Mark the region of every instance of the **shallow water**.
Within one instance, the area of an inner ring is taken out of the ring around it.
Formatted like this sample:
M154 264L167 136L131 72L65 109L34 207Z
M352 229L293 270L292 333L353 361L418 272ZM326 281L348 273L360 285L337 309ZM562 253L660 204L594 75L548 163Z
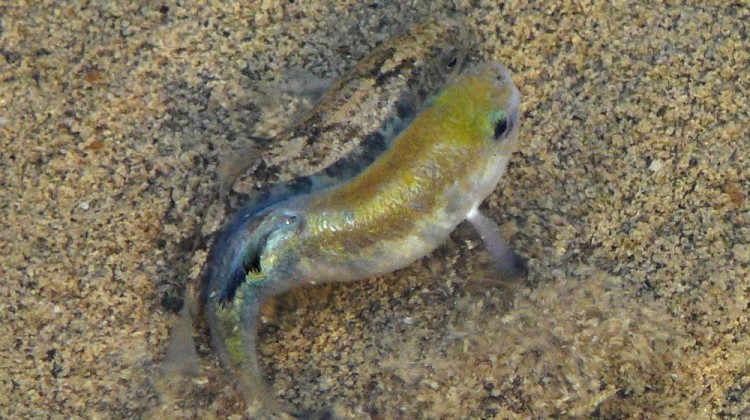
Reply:
M305 290L279 299L260 335L262 359L279 398L301 408L335 407L343 415L384 417L462 415L466 417L580 415L626 416L706 413L739 417L750 412L747 359L750 274L750 158L748 10L737 6L655 6L650 10L628 3L591 10L577 2L504 5L483 1L471 6L456 6L483 39L484 55L507 64L523 94L522 147L488 205L488 213L502 224L512 247L529 260L529 279L516 284L500 281L489 267L478 239L464 227L432 256L385 278ZM259 109L264 82L300 66L322 77L333 77L419 14L453 14L452 5L429 10L421 2L405 16L396 5L369 7L342 1L196 5L109 3L47 7L2 6L0 33L0 227L0 316L0 415L5 417L142 415L225 416L245 409L202 335L198 335L201 374L190 379L161 378L157 375L186 276L197 274L203 254L176 268L178 245L198 222L197 206L224 152L283 126L286 116Z

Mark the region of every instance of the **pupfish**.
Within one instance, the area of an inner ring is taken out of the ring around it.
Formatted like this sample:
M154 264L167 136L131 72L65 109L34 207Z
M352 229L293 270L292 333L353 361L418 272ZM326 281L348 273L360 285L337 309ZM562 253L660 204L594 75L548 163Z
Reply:
M427 99L463 70L476 46L464 22L446 17L418 24L389 39L360 60L353 68L343 74L311 109L285 131L234 158L239 165L233 169L238 174L223 180L225 190L215 219L228 220L238 209L281 200L297 194L307 193L346 181L359 173L387 149L390 143L413 119ZM206 298L199 293L206 290L201 276L188 283L186 296L187 310L194 315L202 313ZM216 234L212 232L201 241L207 244ZM201 236L201 220L195 236ZM203 209L204 217L209 210Z
M365 56L351 69L340 76L313 107L279 135L269 139L257 139L258 143L232 158L232 168L222 179L223 199L222 214L227 217L249 201L257 203L311 191L345 181L360 172L387 148L389 143L415 116L426 99L440 89L451 78L463 69L476 44L463 21L447 18L439 18L415 25L402 33L392 37Z
M477 209L483 200L493 192L518 143L520 95L507 69L499 63L474 64L432 98L413 121L371 165L348 181L306 194L300 194L264 207L253 205L241 210L221 231L209 255L205 272L207 288L207 317L213 345L226 369L238 378L248 395L259 396L269 407L276 407L258 364L256 352L257 322L260 308L267 299L292 288L307 284L364 279L401 269L437 248L464 219L476 227L504 275L515 276L523 271L523 261L504 244L494 223Z

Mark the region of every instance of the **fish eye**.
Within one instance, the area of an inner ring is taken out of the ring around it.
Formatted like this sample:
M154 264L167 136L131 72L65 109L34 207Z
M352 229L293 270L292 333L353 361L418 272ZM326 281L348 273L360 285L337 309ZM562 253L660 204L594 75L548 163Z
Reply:
M512 123L508 119L507 113L501 111L497 116L495 121L494 132L494 139L499 140L504 139L508 134L512 128Z

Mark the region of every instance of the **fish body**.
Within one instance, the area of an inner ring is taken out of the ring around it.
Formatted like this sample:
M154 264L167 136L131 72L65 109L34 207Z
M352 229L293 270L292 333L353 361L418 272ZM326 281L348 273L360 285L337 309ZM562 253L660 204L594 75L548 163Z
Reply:
M438 94L373 164L347 182L278 202L265 207L251 206L240 211L220 233L206 265L207 316L213 344L223 363L250 391L267 393L256 358L256 323L260 306L271 296L304 284L363 279L399 269L428 254L443 242L462 219L477 220L478 206L494 189L517 145L520 96L507 69L499 63L472 66ZM482 237L497 240L490 231ZM504 255L506 259L513 262L513 255Z
M315 105L291 126L280 134L232 158L241 166L233 168L236 174L224 180L218 214L212 214L212 219L227 220L241 208L258 208L296 195L308 193L347 181L362 171L387 149L390 143L415 117L427 99L465 68L468 56L474 51L475 45L464 23L460 20L441 18L416 25L381 44L340 77ZM206 299L203 275L188 283L186 294L187 309L194 316L202 313ZM200 238L203 224L201 220L194 236ZM210 231L202 242L209 242L216 233ZM205 218L210 211L207 207L201 211ZM196 248L200 239L194 239L192 249Z
M475 46L463 21L446 18L441 18L416 25L381 44L340 77L312 108L279 135L266 141L242 154L240 167L234 169L237 174L224 181L229 187L224 205L228 216L249 201L258 203L307 192L333 185L349 179L360 172L386 150L390 142L415 116L424 102L463 69Z

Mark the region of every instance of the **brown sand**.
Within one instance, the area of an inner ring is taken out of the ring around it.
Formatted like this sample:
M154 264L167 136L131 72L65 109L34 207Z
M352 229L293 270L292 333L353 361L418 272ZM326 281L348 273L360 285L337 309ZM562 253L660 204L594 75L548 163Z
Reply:
M511 245L530 260L527 282L499 282L486 267L484 252L475 235L464 226L436 254L385 278L308 290L283 298L276 316L261 332L262 359L279 398L297 408L335 407L340 414L378 418L411 417L604 416L750 416L750 116L749 9L745 2L713 8L700 2L645 7L639 3L593 6L588 3L454 1L484 41L484 55L507 63L523 93L522 147L487 209L512 238ZM449 14L454 7L426 7L421 1L404 10L374 2L218 2L202 6L125 0L117 6L97 1L53 7L0 5L0 354L0 417L223 417L242 414L245 407L204 339L200 339L200 374L177 385L157 375L185 280L175 262L178 244L197 223L196 204L223 152L284 126L267 118L259 86L297 66L323 77L335 76L400 27L424 15Z

